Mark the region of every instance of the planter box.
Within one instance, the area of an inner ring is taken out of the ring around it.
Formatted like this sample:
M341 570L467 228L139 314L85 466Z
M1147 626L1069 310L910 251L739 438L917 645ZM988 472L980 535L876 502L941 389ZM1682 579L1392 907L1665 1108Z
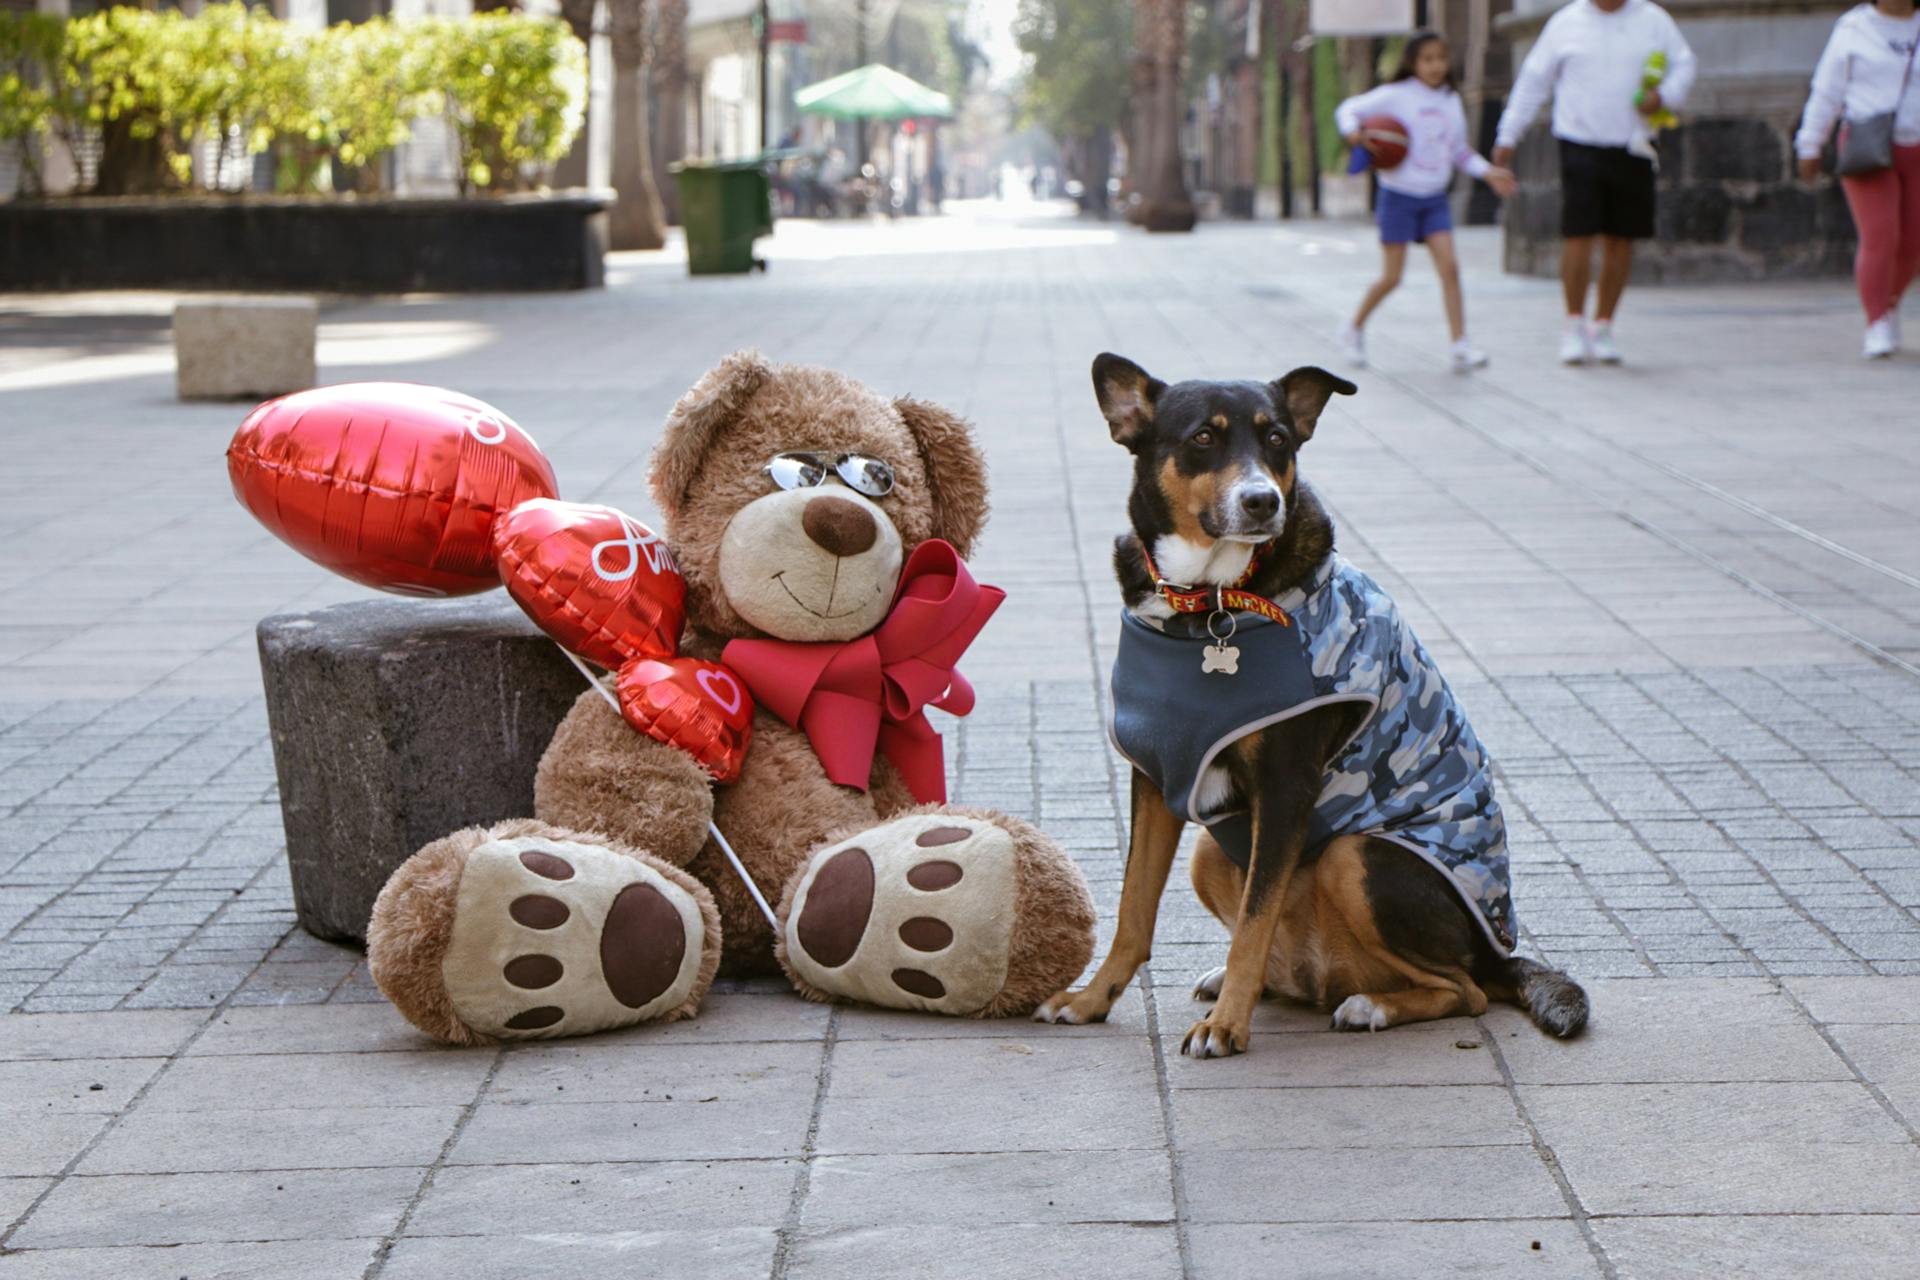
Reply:
M0 203L0 291L145 287L378 293L560 290L599 287L604 283L605 225L611 192L575 191L559 194L456 199L278 196L27 199Z

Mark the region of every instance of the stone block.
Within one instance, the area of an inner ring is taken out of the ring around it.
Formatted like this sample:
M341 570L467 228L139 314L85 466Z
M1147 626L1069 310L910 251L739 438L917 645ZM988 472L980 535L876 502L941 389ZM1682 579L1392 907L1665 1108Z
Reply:
M1659 238L1663 241L1715 244L1728 240L1733 202L1725 189L1715 186L1686 186L1662 194L1658 206Z
M1764 252L1811 244L1816 232L1816 200L1812 192L1800 187L1781 186L1765 190L1741 209L1739 238L1741 246L1750 251Z
M1731 181L1777 183L1786 177L1786 148L1779 132L1763 120L1748 118L1706 118L1691 121L1677 131L1684 139L1684 165L1671 166L1677 171L1683 169L1688 179L1695 182Z
M362 942L373 902L392 870L426 843L463 827L532 815L534 770L554 730L583 688L582 678L558 649L501 594L456 601L373 600L266 618L259 624L258 637L295 905L301 926L321 938Z
M177 365L177 393L180 399L263 399L308 388L316 382L315 352L318 314L317 300L309 297L208 296L177 302L172 319Z

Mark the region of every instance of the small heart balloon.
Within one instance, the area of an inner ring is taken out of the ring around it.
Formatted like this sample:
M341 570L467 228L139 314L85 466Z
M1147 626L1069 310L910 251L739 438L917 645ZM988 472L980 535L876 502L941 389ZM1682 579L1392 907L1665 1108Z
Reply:
M511 596L546 633L564 647L604 667L617 668L633 657L665 658L676 653L684 616L685 585L664 542L639 522L609 506L537 499L521 504L494 523L494 560Z
M529 499L557 494L554 471L533 440L506 415L481 401L445 389L415 384L367 382L315 388L266 402L248 413L227 450L230 479L237 499L276 536L310 559L356 582L405 595L448 596L480 592L498 585L490 539L496 515Z
M750 740L754 705L742 682L722 664L684 657L665 660L634 658L619 669L616 686L623 716L632 727L661 742L686 750L722 784L738 780Z

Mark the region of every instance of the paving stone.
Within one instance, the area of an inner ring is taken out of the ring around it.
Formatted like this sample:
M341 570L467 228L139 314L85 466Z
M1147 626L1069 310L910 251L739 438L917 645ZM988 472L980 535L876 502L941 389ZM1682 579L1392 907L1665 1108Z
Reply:
M821 1057L818 1044L782 1042L654 1045L641 1038L596 1037L515 1045L504 1053L486 1092L488 1103L540 1104L694 1102L714 1096L742 1106L794 1093L811 1099Z
M1390 1085L1475 1085L1500 1083L1499 1070L1473 1020L1451 1019L1428 1024L1413 1024L1370 1035L1321 1029L1313 1034L1270 1034L1255 1030L1250 1052L1230 1058L1202 1060L1178 1056L1178 1046L1186 1025L1162 1032L1168 1055L1168 1083L1175 1090ZM1471 1050L1458 1048L1462 1042L1473 1042ZM1532 1035L1542 1034L1525 1024Z
M0 1036L0 1059L138 1057L164 1056L178 1050L205 1021L204 1015L170 1011L108 1013L104 1014L15 1015L4 1019L5 1034Z
M1229 1089L1181 1089L1171 1096L1173 1119L1181 1150L1271 1150L1298 1147L1388 1147L1526 1144L1531 1141L1507 1090L1493 1085L1443 1086L1414 1087Z
M1659 1149L1670 1144L1701 1142L1785 1142L1812 1136L1829 1143L1907 1143L1911 1138L1858 1083L1629 1084L1520 1086L1519 1096L1544 1141L1557 1148L1564 1143L1591 1145L1617 1144L1623 1149Z
M172 1245L163 1247L86 1247L15 1250L6 1257L7 1280L122 1280L129 1277L219 1276L221 1280L284 1280L285 1276L344 1277L361 1275L370 1263L379 1241L370 1239L255 1242L227 1242L215 1245Z
M409 1025L392 1006L383 1002L376 1005L314 1005L275 1007L231 1008L214 1017L207 1029L187 1050L192 1056L397 1052L419 1052L431 1042Z
M332 1240L381 1237L392 1231L408 1198L420 1183L420 1169L357 1169L348 1171L279 1171L73 1177L62 1181L11 1239L10 1246L27 1249L109 1245L155 1245L273 1240Z
M116 1059L67 1059L0 1062L0 1119L15 1111L33 1114L114 1112L124 1108L134 1095L168 1065L165 1058L120 1058Z
M635 1231L698 1232L731 1224L780 1223L796 1176L793 1163L781 1160L731 1160L727 1161L477 1166L441 1168L408 1224L407 1237L499 1235L505 1233L592 1235L616 1223Z
M10 1223L25 1211L53 1182L52 1178L19 1176L0 1176L0 1219Z
M1047 1259L1053 1273L1103 1277L1107 1280L1155 1280L1181 1272L1178 1244L1172 1227L1146 1224L1076 1225L1053 1226L999 1226L979 1228L959 1226L854 1228L799 1237L792 1250L786 1274L799 1280L861 1280L878 1275L901 1276L963 1275L981 1280L1021 1280L1034 1274L1037 1259Z
M143 1110L180 1111L220 1111L244 1109L465 1105L475 1096L494 1056L490 1050L441 1050L366 1054L347 1059L331 1054L292 1054L180 1058L142 1101Z
M454 1106L289 1108L171 1111L142 1107L123 1119L87 1156L76 1171L83 1175L238 1171L268 1169L333 1169L407 1166L423 1168L436 1160L461 1114Z
M1633 1148L1615 1142L1554 1144L1555 1155L1584 1206L1594 1215L1657 1214L1881 1212L1906 1213L1920 1200L1920 1146L1877 1143L1835 1143L1803 1139L1771 1142L1716 1141Z
M808 1234L860 1227L962 1226L971 1229L1007 1224L1156 1223L1172 1221L1170 1174L1166 1153L1157 1151L1080 1151L931 1155L821 1157L812 1163L811 1187L801 1221Z
M36 1113L30 1110L15 1110L6 1113L0 1121L0 1169L13 1176L51 1176L60 1174L112 1118L109 1114L80 1112L58 1112Z
M454 1274L466 1280L514 1280L542 1274L664 1276L697 1280L725 1280L769 1272L778 1236L772 1228L728 1228L716 1226L703 1230L631 1230L601 1233L534 1232L497 1236L410 1238L397 1241L380 1273L384 1280L437 1280Z
M1736 1274L1790 1276L1828 1273L1842 1259L1848 1276L1869 1280L1904 1280L1912 1274L1912 1260L1920 1248L1920 1215L1840 1215L1747 1217L1724 1215L1705 1217L1666 1216L1641 1219L1600 1219L1593 1229L1623 1277L1722 1277Z
M1406 1147L1392 1148L1329 1148L1187 1153L1182 1162L1188 1208L1195 1223L1408 1220L1459 1220L1515 1216L1548 1217L1567 1212L1561 1193L1533 1148L1520 1146Z
M1587 1280L1604 1274L1574 1222L1565 1218L1452 1222L1403 1222L1311 1224L1197 1224L1189 1230L1195 1280L1266 1280L1279 1273L1302 1280L1367 1280L1379 1276L1546 1277Z
M1032 1027L1041 1035L1014 1040L947 1040L843 1043L835 1052L830 1085L820 1117L817 1150L826 1155L930 1153L973 1151L1067 1151L1088 1148L1161 1148L1166 1140L1158 1106L1141 1105L1154 1091L1154 1067L1149 1043L1144 1038L1044 1039L1046 1028ZM939 1105L928 1107L927 1089L938 1089Z

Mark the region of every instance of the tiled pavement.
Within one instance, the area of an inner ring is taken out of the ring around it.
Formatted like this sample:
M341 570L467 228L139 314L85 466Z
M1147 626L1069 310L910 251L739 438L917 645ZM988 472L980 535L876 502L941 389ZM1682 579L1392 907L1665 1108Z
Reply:
M250 628L261 614L356 594L269 540L226 497L218 453L239 411L172 402L162 299L146 295L0 303L0 524L12 550L0 577L0 869L0 1183L0 1276L516 1276L596 1269L675 1275L1692 1275L1911 1275L1920 1235L1920 677L1917 363L1855 370L1851 307L1841 286L1639 291L1628 299L1625 370L1552 367L1553 290L1493 272L1494 239L1468 236L1469 302L1495 368L1470 381L1440 373L1437 305L1420 272L1375 328L1376 362L1306 454L1350 555L1385 582L1423 631L1500 762L1526 945L1589 982L1597 1015L1584 1041L1550 1044L1512 1010L1363 1037L1327 1034L1318 1015L1264 1005L1253 1054L1221 1063L1180 1059L1193 975L1219 962L1223 934L1175 882L1151 973L1102 1028L960 1023L808 1005L767 984L717 993L695 1022L566 1043L467 1053L428 1046L381 1003L356 955L293 931ZM994 464L996 516L978 568L1014 595L969 660L982 708L949 735L956 796L1035 817L1076 853L1109 917L1120 883L1120 777L1102 739L1100 701L1116 606L1104 563L1127 473L1090 404L1087 359L1114 347L1164 375L1267 376L1333 356L1326 335L1371 265L1361 228L1214 227L1175 241L1053 218L995 214L877 230L787 225L766 279L687 282L669 256L622 259L604 295L330 304L322 330L323 375L443 381L501 404L549 449L567 493L645 510L645 458L667 404L720 353L747 342L955 405L978 421Z

